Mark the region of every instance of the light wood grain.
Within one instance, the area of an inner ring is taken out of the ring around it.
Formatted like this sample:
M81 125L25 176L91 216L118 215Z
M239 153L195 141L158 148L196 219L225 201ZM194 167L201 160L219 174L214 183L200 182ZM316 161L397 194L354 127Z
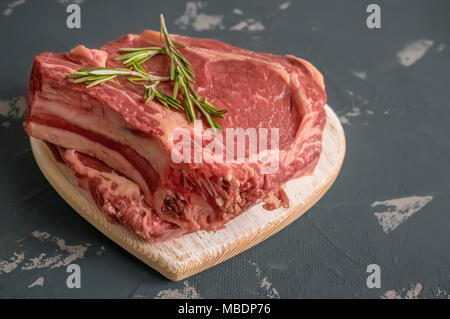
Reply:
M83 191L76 186L76 181L71 170L65 166L55 161L46 144L39 140L31 137L30 141L35 158L41 170L49 182L72 208L104 234L123 248L166 277L172 280L181 280L207 269L232 257L261 242L290 224L305 212L321 198L333 183L339 172L343 162L345 151L345 139L343 130L339 120L330 107L326 105L327 123L323 135L322 151L320 159L313 175L304 177L290 181L283 186L290 200L291 207L287 209L281 208L271 211L266 211L259 205L253 207L227 223L226 228L215 232L209 232L201 231L185 235L180 238L160 243L149 243L141 239L127 229L122 226L108 222L105 216Z

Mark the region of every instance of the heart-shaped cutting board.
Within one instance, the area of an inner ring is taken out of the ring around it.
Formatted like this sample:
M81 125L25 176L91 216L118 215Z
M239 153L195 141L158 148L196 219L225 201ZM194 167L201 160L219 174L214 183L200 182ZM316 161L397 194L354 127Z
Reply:
M172 280L181 280L214 266L240 253L261 242L290 224L299 217L321 198L334 182L339 172L343 162L345 151L345 138L343 129L338 118L328 105L326 106L327 122L323 133L322 152L317 167L312 175L299 178L288 182L283 187L290 200L290 209L281 208L271 211L267 211L258 204L228 222L225 229L213 232L200 231L188 234L176 239L158 243L148 243L121 225L110 223L96 205L79 190L76 180L71 170L64 165L55 161L51 152L43 141L30 137L33 154L41 170L49 182L72 208L104 234L123 248L166 277Z

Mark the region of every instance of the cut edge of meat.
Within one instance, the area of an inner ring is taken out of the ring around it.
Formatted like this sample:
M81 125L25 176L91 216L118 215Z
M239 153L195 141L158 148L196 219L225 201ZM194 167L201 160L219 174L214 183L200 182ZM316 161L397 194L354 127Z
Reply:
M145 202L142 194L138 186L127 178L122 176L104 163L94 158L76 151L56 146L50 143L46 143L50 149L56 161L62 160L61 165L67 166L72 172L77 181L77 185L93 203L97 206L105 213L107 220L113 223L120 223L143 239L153 242L157 242L179 237L187 232L176 225L161 219Z

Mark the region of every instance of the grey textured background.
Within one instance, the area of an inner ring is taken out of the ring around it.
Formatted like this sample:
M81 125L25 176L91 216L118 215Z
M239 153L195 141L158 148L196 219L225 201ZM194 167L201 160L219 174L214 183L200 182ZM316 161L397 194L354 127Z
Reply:
M190 8L195 8L198 19L208 17L211 23L207 30L200 30L195 18L174 24L185 12L186 4L182 1L80 1L82 13L82 29L70 30L65 26L67 1L0 1L0 112L0 297L70 297L148 298L174 296L209 298L269 298L273 297L290 298L342 297L378 298L386 294L390 296L448 297L450 292L450 173L450 116L449 1L376 1L382 8L382 29L370 30L365 26L367 1L291 1L286 10L278 7L287 1L225 1L191 2ZM342 171L336 183L320 202L289 227L257 246L209 270L181 282L170 282L111 242L70 208L46 182L29 151L28 137L22 130L23 98L27 93L27 81L34 56L44 51L67 51L79 43L94 48L128 33L159 27L158 14L165 13L170 32L200 37L210 37L249 49L280 54L293 54L311 61L325 76L329 103L344 121L348 149ZM403 198L409 196L432 196L432 200L392 231L384 232L375 214L394 207L370 207L374 202ZM429 47L424 56L409 67L400 64L397 55L406 45L425 38ZM66 284L66 263L80 264L82 275L82 289L67 289ZM381 266L381 289L368 289L366 267L373 262ZM234 31L229 29L248 18L253 28ZM41 277L44 281L42 286L27 287ZM36 239L36 231L50 234L48 238ZM71 250L86 251L77 258Z

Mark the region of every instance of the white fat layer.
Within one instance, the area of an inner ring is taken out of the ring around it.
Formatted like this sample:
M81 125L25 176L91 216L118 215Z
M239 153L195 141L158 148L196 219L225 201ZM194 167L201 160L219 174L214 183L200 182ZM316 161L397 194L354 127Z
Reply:
M43 112L57 116L82 128L107 137L112 140L128 146L132 145L134 150L140 155L149 161L162 178L167 168L167 156L159 143L152 137L143 137L135 134L131 131L132 127L121 118L119 114L105 107L98 106L90 110L83 111L83 108L75 107L60 102L45 100L37 94L33 108L33 114ZM56 143L55 144L64 146L65 145ZM101 130L96 129L101 127Z
M62 146L69 149L74 149L82 153L87 154L100 160L125 175L139 185L144 194L147 201L151 204L151 193L147 186L146 182L137 170L119 153L81 136L65 130L62 130L46 126L31 122L28 125L28 133L34 137Z

